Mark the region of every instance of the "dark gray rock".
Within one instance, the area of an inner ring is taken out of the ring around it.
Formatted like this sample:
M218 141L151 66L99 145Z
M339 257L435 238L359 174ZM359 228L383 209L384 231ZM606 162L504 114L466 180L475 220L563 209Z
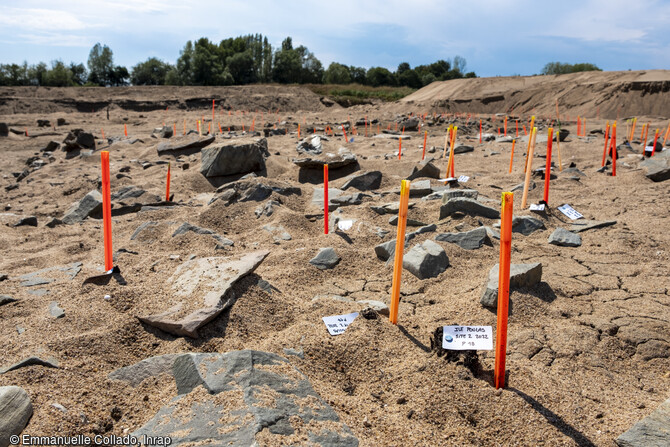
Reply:
M302 154L317 155L321 154L323 146L321 141L321 137L317 135L313 135L305 138L301 140L298 144L296 148L298 153Z
M53 359L48 360L44 360L40 358L35 356L31 356L9 366L0 369L0 376L8 372L18 369L30 366L42 366L52 368L58 368L58 362Z
M265 158L269 155L266 138L259 139L244 139L212 145L201 150L202 161L200 171L207 178L246 173L265 169Z
M25 287L31 287L39 285L50 284L56 280L48 277L44 274L58 272L64 273L70 280L74 279L81 270L82 264L80 261L63 266L56 266L29 273L21 276L17 279L21 280L20 286Z
M533 263L531 264L511 264L510 269L510 293L515 289L531 287L537 284L541 281L542 273L542 265L539 263ZM495 264L490 271L487 283L484 288L480 302L485 307L494 309L497 308L498 289L499 279L499 264Z
M358 163L357 157L348 151L340 149L339 154L325 153L318 157L313 157L294 159L291 161L300 168L311 169L323 169L323 164L328 164L329 170L336 169L350 165L354 165Z
M462 248L468 250L472 250L480 248L485 244L492 245L485 227L480 227L466 232L454 233L444 233L436 235L435 240L445 242L455 243Z
M269 200L263 205L256 208L255 213L256 217L259 218L262 216L270 217L274 212L274 208L280 206L280 203L274 200Z
M581 219L572 223L570 231L577 233L593 229L603 228L609 226L615 225L618 222L614 220L610 221L597 221Z
M102 211L102 194L96 190L92 190L79 201L73 204L65 214L61 220L66 224L72 224L83 221L86 217L99 215Z
M420 123L420 121L418 117L413 116L413 117L408 118L403 120L398 123L398 129L400 130L404 129L406 131L404 132L413 131L417 131Z
M52 140L42 149L41 148L41 152L54 152L59 149L60 149L60 143Z
M162 126L164 127L157 128L152 132L152 136L156 137L157 138L169 138L173 137L173 128L169 126Z
M423 177L440 179L440 169L432 163L433 158L427 158L421 162L417 165L413 167L411 172L406 178L410 180Z
M461 154L465 153L472 152L474 151L474 147L468 145L458 144L458 145L454 147L454 154ZM450 148L447 152L448 153L452 152Z
M257 445L256 435L262 431L271 437L273 445L284 445L295 444L282 437L294 435L298 438L304 437L312 445L327 447L354 447L358 445L358 441L329 405L318 396L305 376L293 367L286 359L275 354L258 351L245 350L218 354L184 354L174 361L173 373L179 395L157 413L154 418L132 434L137 437L146 436L170 436L174 446L199 444L241 447ZM188 400L189 393L199 393L195 399Z
M132 235L131 234L130 240L134 240L141 235L142 232L148 228L153 226L157 226L159 222L151 221L141 223Z
M364 195L360 193L355 193L351 194L343 194L333 198L331 200L330 196L328 201L338 206L354 205L358 205L362 203L362 198L363 200Z
M511 191L514 192L519 191L523 191L524 185L524 183L520 183L512 188ZM529 184L528 192L536 188L536 184L535 182L531 180Z
M0 306L14 302L18 301L14 298L8 295L0 295Z
M410 197L422 197L428 195L432 193L432 189L430 184L430 180L419 180L410 182Z
M512 232L524 234L522 235L527 236L536 231L541 229L545 229L544 223L540 220L536 218L529 216L514 216L512 223Z
M654 157L648 158L640 162L639 166L645 169L646 173L645 176L655 182L665 181L670 179L670 151L664 151L660 153L657 153Z
M450 200L456 198L469 198L475 200L478 198L478 191L471 189L454 189L452 190L448 190L440 191L442 198L442 203L445 204Z
M9 128L7 124L8 123L0 122L0 137L7 137L9 133Z
M195 153L201 149L209 145L215 141L215 136L213 135L201 137L196 134L194 134L172 138L170 141L161 143L157 145L157 151L158 155L166 155L170 154L177 155L185 155Z
M321 270L330 269L334 268L340 261L341 259L337 254L334 249L330 247L321 248L316 256L308 262Z
M66 152L75 151L83 149L95 149L96 147L95 138L92 133L84 132L83 129L75 129L70 131L63 142L63 148Z
M396 239L394 239L389 241L382 243L374 247L375 254L380 260L385 261L389 259L394 256L395 252L396 243Z
M28 216L22 218L16 223L13 225L14 227L25 226L30 226L37 227L38 223L37 221L37 217L33 216Z
M500 210L486 206L475 200L465 197L458 197L456 198L450 199L440 207L440 213L439 220L443 219L457 212L472 216L479 216L493 219L500 218Z
M548 243L551 244L560 246L573 247L577 247L581 246L581 236L565 229L559 227L549 236Z
M278 226L269 225L265 225L262 229L273 235L274 242L287 241L292 240L292 236L286 231L284 227L280 225Z
M0 447L8 447L10 444L10 438L15 435L20 435L30 419L33 413L33 409L30 398L26 391L19 387L15 386L2 386L0 389ZM17 443L11 443L13 446Z
M371 204L370 209L378 214L384 215L385 214L398 214L399 210L399 202L393 202L385 204L380 206L372 205ZM416 204L415 202L408 202L408 209L412 209Z
M172 374L172 370L175 359L184 354L166 354L148 358L132 365L120 368L115 370L108 375L108 379L118 380L126 382L132 387L136 387L144 380L150 377L154 377L164 373Z
M409 218L407 218L406 221L406 225L412 227L425 227L427 224L417 220ZM398 221L398 216L396 215L397 216L392 216L389 220L389 224L394 226L397 225Z
M670 398L664 402L652 413L638 422L630 429L615 440L616 444L620 447L666 447L670 445Z
M368 171L366 172L353 174L345 178L346 181L341 188L343 190L350 188L354 188L362 191L366 191L380 188L382 177L382 173L379 171Z
M196 226L186 222L183 222L175 231L172 235L172 237L185 234L189 232L193 232L197 234L206 235L211 235L219 244L223 245L230 246L234 245L234 242L217 234L215 231ZM136 230L136 234L139 229Z
M146 191L136 186L127 186L123 187L119 190L111 195L111 200L117 201L121 201L125 200L138 198L143 195Z
M58 303L56 301L52 301L49 305L49 312L51 316L57 319L62 318L66 315L63 309L59 307Z
M50 228L54 228L59 225L63 225L64 223L62 220L54 217L55 218L51 218L46 224L47 227Z
M435 277L446 270L449 265L449 260L443 248L438 244L430 240L426 240L421 244L416 245L403 256L403 268L407 270L420 279L425 279Z

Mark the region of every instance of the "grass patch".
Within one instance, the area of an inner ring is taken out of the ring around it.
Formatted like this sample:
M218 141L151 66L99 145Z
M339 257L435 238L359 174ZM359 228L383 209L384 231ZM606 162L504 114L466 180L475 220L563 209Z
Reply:
M356 84L341 85L331 84L306 84L305 86L316 94L328 97L339 104L346 107L359 104L368 104L373 100L381 100L385 102L390 102L398 100L412 93L417 90L407 87L391 87L387 86L375 87Z

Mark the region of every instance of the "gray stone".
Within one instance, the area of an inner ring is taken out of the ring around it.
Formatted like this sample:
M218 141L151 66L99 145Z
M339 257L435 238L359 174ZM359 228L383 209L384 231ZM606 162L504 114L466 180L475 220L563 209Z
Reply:
M330 269L334 268L340 261L341 259L337 254L334 249L330 247L321 248L316 256L308 262L321 270Z
M407 180L411 180L423 177L440 179L440 169L432 163L433 158L427 158L421 162L417 165L413 167L411 173L407 176Z
M512 223L512 232L519 233L523 234L525 237L529 235L535 231L542 229L546 229L544 223L540 220L536 218L528 216L514 216Z
M565 169L561 172L562 175L571 176L585 177L587 175L575 167L570 167Z
M523 191L524 185L524 183L520 183L512 188L511 191L514 192L519 191ZM528 192L536 188L536 184L535 182L531 180L529 184Z
M151 221L141 223L132 235L131 234L130 240L134 240L146 229L153 226L157 226L159 222Z
M565 229L559 227L549 236L548 243L551 244L560 246L573 247L577 247L581 246L581 236Z
M51 316L57 319L62 318L66 315L63 309L59 307L58 303L56 301L52 301L49 305L49 312Z
M64 223L62 220L54 217L55 218L51 218L46 224L47 227L50 228L54 228L59 225L63 225Z
M480 203L476 200L464 197L458 197L449 200L440 207L440 213L439 220L443 219L457 212L472 216L479 216L487 218L496 219L500 219L500 210L486 206Z
M639 166L645 169L646 173L645 176L655 182L661 182L670 179L670 152L664 151L656 154L654 157L648 158L641 162L640 162Z
M157 376L164 373L172 374L172 369L175 359L184 354L166 354L148 358L132 365L117 369L108 374L108 379L118 380L126 382L133 387L137 387L141 382L147 378Z
M192 259L180 265L168 281L175 297L184 299L189 303L195 303L195 311L184 310L181 302L162 313L138 318L142 322L176 335L197 338L199 329L234 304L235 296L231 289L236 282L243 277L253 272L269 253L269 251L256 251L244 255L238 259L223 257L212 257Z
M328 164L329 170L333 169L337 169L345 166L357 164L358 162L357 157L353 154L345 150L341 149L338 154L326 153L316 158L312 157L295 159L291 161L300 168L311 169L323 169L323 165Z
M304 359L304 351L302 348L298 350L291 348L283 348L283 351L285 355L290 356L295 356Z
M0 389L0 447L7 447L10 445L10 438L15 435L20 435L30 419L33 413L33 409L30 398L26 391L19 387L15 386L2 386Z
M366 191L380 188L382 177L382 173L379 171L365 171L367 172L353 174L345 178L345 182L341 188L343 191L351 187L362 191Z
M213 177L247 173L265 169L265 158L269 155L266 138L259 139L246 139L212 145L205 148L201 151L202 161L200 171L204 176L209 178Z
M322 153L322 146L321 138L317 135L313 135L305 138L300 141L295 149L301 154L306 153L312 155L318 155Z
M95 149L96 145L95 141L95 137L91 133L82 131L84 129L75 129L70 131L63 142L63 149L67 152L79 150L84 149Z
M418 118L414 116L403 120L399 122L398 127L398 129L402 130L403 128L406 132L409 131L417 131L420 122L419 118Z
M146 191L136 186L127 186L122 188L116 192L111 195L111 200L120 201L137 198L143 195Z
M449 260L445 252L441 246L430 240L426 240L421 244L416 245L403 256L403 268L407 270L420 279L425 279L435 277L446 270L449 265Z
M468 145L458 144L458 145L454 147L454 154L461 154L465 153L472 152L474 151L474 147ZM452 152L450 148L447 152L448 153Z
M382 243L374 247L375 254L380 260L385 261L389 259L394 256L395 252L396 243L396 239L395 239Z
M478 191L471 189L454 189L452 190L446 190L440 192L442 197L442 203L445 204L452 199L461 197L465 198L469 198L475 200L477 199L479 194Z
M0 122L0 137L7 137L9 133L9 128L6 122Z
M389 316L390 312L388 305L383 302L375 300L369 300L360 300L356 302L372 309L376 312L381 315Z
M275 241L287 241L292 240L292 236L286 231L284 227L280 225L278 226L266 225L262 228L272 234Z
M578 233L592 229L604 228L605 227L614 225L618 222L616 220L608 221L597 221L580 219L572 223L570 231Z
M177 154L184 155L195 153L201 149L209 145L215 141L215 136L213 135L201 137L196 134L194 134L173 138L169 141L158 144L156 148L158 155L166 155L170 154L179 155Z
M178 395L141 428L134 432L133 436L170 436L174 446L196 444L238 447L257 445L256 435L262 431L271 438L274 445L284 445L295 444L282 437L294 435L309 441L310 445L354 447L358 445L358 441L329 405L318 396L305 376L292 366L286 359L275 354L258 351L245 350L225 353L185 354L175 360L173 369ZM198 393L196 398L188 400L189 393Z
M70 280L74 279L81 270L82 264L81 262L75 262L64 266L57 266L44 269L26 274L19 277L21 281L20 286L27 287L31 287L39 285L49 284L55 281L55 279L43 277L42 275L48 273L57 271L66 274Z
M212 230L203 228L184 222L175 231L172 235L172 237L184 234L188 232L193 232L197 234L206 235L211 235L220 245L230 246L234 245L234 242L224 237L219 235ZM139 229L135 231L137 232Z
M169 138L173 137L173 128L169 126L165 126L157 128L152 132L152 136L154 136L158 138Z
M436 235L435 240L443 242L448 242L457 244L460 247L467 250L472 250L480 248L485 244L492 245L486 230L484 227L480 227L466 232L454 233L444 233Z
M264 204L256 208L255 213L256 217L259 218L262 216L270 217L274 212L274 207L279 207L280 203L274 200L269 200Z
M533 263L529 264L510 264L510 293L515 289L531 287L537 284L541 281L542 273L542 265L539 263ZM493 308L497 308L498 289L499 279L499 264L495 264L490 271L488 279L483 292L480 302L484 307Z
M392 202L380 206L372 205L371 204L370 209L378 214L398 214L399 210L399 202ZM408 209L412 209L416 204L415 202L408 202Z
M31 356L9 366L0 369L0 376L8 372L22 368L30 366L42 366L52 368L58 368L58 362L53 359L48 360L44 360L40 358L35 356Z
M424 223L415 219L407 218L406 221L406 225L412 227L423 227L428 225ZM389 224L392 225L397 225L398 221L398 216L396 215L397 216L392 216L389 220Z
M670 398L664 402L652 413L638 422L630 429L615 440L616 444L620 447L666 447L670 445Z
M329 201L338 206L354 205L358 205L362 203L362 200L364 196L362 193L355 193L351 194L343 194L331 199L329 195Z
M16 301L18 300L12 297L13 296L5 295L0 295L0 306L8 304Z
M421 227L413 232L406 234L405 241L408 242L415 237L421 234L432 232L436 231L437 227L435 224L432 224Z
M334 200L341 196L345 194L341 189L333 188L328 188L328 207L330 212L338 208L341 205L337 203ZM319 209L323 209L324 205L324 188L323 187L319 188L315 188L312 197L311 204Z
M508 135L508 136L501 135L503 136L497 137L495 141L499 143L513 143L511 142L515 139L514 138Z
M72 224L83 221L87 217L101 214L102 210L102 194L96 190L92 190L79 201L73 204L65 214L61 220L66 224Z
M16 223L13 225L14 227L25 226L30 226L37 227L38 223L37 221L37 217L33 216L28 216L22 218Z
M432 193L432 189L430 184L430 180L417 180L419 181L414 181L410 183L410 197L422 197Z

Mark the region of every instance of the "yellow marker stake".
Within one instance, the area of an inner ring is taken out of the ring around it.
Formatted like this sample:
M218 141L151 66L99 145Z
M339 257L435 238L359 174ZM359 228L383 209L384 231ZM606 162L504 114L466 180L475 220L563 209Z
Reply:
M447 168L446 177L448 177L452 176L454 169L454 149L455 143L458 127L456 126L455 125L452 137L450 151Z
M402 180L401 185L399 211L397 227L397 231L392 288L390 304L390 322L397 325L398 315L399 297L401 278L406 227L407 214L410 185L410 180Z
M527 149L526 154L526 159L524 165L524 174L527 170L528 160L528 154L530 150L531 142L532 138L532 131L534 127L535 116L532 116L531 121L530 128L530 133L528 141Z
M444 148L442 157L443 159L446 157L446 153L449 141L449 136L451 133L453 127L454 126L450 125L445 136Z
M531 177L532 163L532 157L535 145L536 134L537 128L533 127L531 132L530 139L529 139L531 143L529 148L528 157L528 162L526 171L526 175L524 185L521 208L526 209L527 197Z
M555 133L556 139L557 140L556 145L557 143L558 160L559 166L558 164L559 171L562 171L562 165L560 147L560 127L558 131L558 132Z

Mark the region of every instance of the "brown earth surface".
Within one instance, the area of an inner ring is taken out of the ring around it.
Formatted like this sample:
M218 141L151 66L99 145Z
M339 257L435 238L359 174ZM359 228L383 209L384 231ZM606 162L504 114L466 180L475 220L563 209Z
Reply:
M576 137L574 123L566 124L571 134L560 146L563 170L572 163L587 175L578 179L555 169L544 230L513 237L512 263L542 262L542 284L513 292L508 337L508 388L498 392L492 387L493 351L478 351L481 368L474 371L429 351L434 330L447 324L496 326L496 315L478 303L490 269L499 259L499 242L471 251L440 241L452 264L436 278L421 280L403 270L399 324L358 317L342 336L330 337L321 317L363 310L359 299L389 300L393 267L377 259L373 246L395 238L396 227L369 207L398 200L400 182L421 159L422 135L415 131L402 141L403 157L397 160L398 141L364 136L364 126L346 147L358 156L361 171L378 170L384 174L380 189L368 193L361 205L341 207L330 216L355 219L352 229L323 235L323 212L310 204L314 189L322 187L319 176L301 177L295 164L298 122L303 132L365 117L380 120L380 127L394 126L399 114L426 114L427 146L444 176L446 160L441 159L447 122L428 124L442 109L435 94L415 93L415 101L349 108L325 107L316 95L294 88L263 86L234 88L0 89L0 121L29 134L0 137L0 203L3 208L0 271L10 277L0 283L0 292L19 300L0 307L0 368L32 355L58 360L59 368L31 366L0 375L0 384L24 387L32 399L35 414L24 432L33 435L91 435L101 430L121 436L140 427L177 393L169 375L146 379L136 388L106 377L113 370L159 354L257 349L284 355L284 348L302 349L305 357L287 356L365 446L446 445L613 445L613 440L670 396L670 281L668 273L670 182L653 183L639 166L641 146L620 150L616 177L596 172L601 163L604 136ZM269 137L266 170L247 182L299 187L301 195L271 194L280 203L271 217L256 217L254 210L265 202L209 203L219 185L240 176L210 183L199 171L200 155L158 156L152 130L164 123L193 130L197 119L211 120L211 98L232 108L232 114L217 107L217 126L248 129L256 115L256 127L288 123L290 135ZM161 309L173 299L166 284L178 266L192 256L238 256L260 248L271 252L255 271L233 287L238 297L232 308L201 329L199 339L176 337L141 323L136 318ZM164 196L166 164L142 167L141 162L171 161L175 206L113 217L114 251L126 248L115 260L127 285L112 280L106 285L83 284L85 278L103 271L103 221L89 217L81 223L46 228L49 217L61 217L69 206L100 185L100 150L110 150L112 193L132 184L156 195ZM517 142L512 175L508 171L511 143L478 142L476 117L445 115L445 121L458 123L458 141L475 147L473 152L455 155L455 174L471 176L463 187L477 189L488 205L499 208L501 193L522 182L525 143ZM408 217L437 225L437 233L425 233L412 240L405 250L442 232L463 231L497 221L460 215L439 220L440 201L414 198ZM589 219L618 221L615 225L583 232L581 248L550 246L546 240L557 226L569 229L571 222L555 208L567 202ZM68 160L60 149L48 160L40 151L51 139L61 142L74 127L93 132L97 138L97 150ZM39 269L82 262L82 270L72 281L58 272L50 284L23 288L19 277ZM234 246L218 251L210 234L171 235L183 221L204 227L234 241ZM322 247L333 247L343 260L332 270L318 270L308 262ZM650 108L639 121L665 130L669 113ZM33 155L48 163L17 183L15 176ZM275 240L264 225L283 226L292 240ZM552 113L556 91L546 88L538 100ZM61 116L69 123L48 130L37 128L36 119L55 121ZM37 215L38 227L12 226L21 216ZM532 167L544 166L545 144L538 144ZM502 119L485 115L485 131L500 128ZM528 194L533 204L542 199L542 181L535 177L538 186ZM129 238L146 221L159 222L139 238ZM345 296L355 301L311 300L324 293ZM55 320L47 308L56 300L66 316ZM346 143L338 136L325 143L325 150L335 151ZM588 130L604 128L590 107ZM464 112L506 112L508 103L493 110L462 107ZM530 215L515 193L514 215ZM331 187L341 187L343 174L330 171ZM121 98L145 104L145 108L124 107ZM260 277L275 288L271 294L258 285ZM538 133L546 134L547 123L541 121ZM377 233L379 228L389 231L382 239ZM601 118L613 111L602 106Z

